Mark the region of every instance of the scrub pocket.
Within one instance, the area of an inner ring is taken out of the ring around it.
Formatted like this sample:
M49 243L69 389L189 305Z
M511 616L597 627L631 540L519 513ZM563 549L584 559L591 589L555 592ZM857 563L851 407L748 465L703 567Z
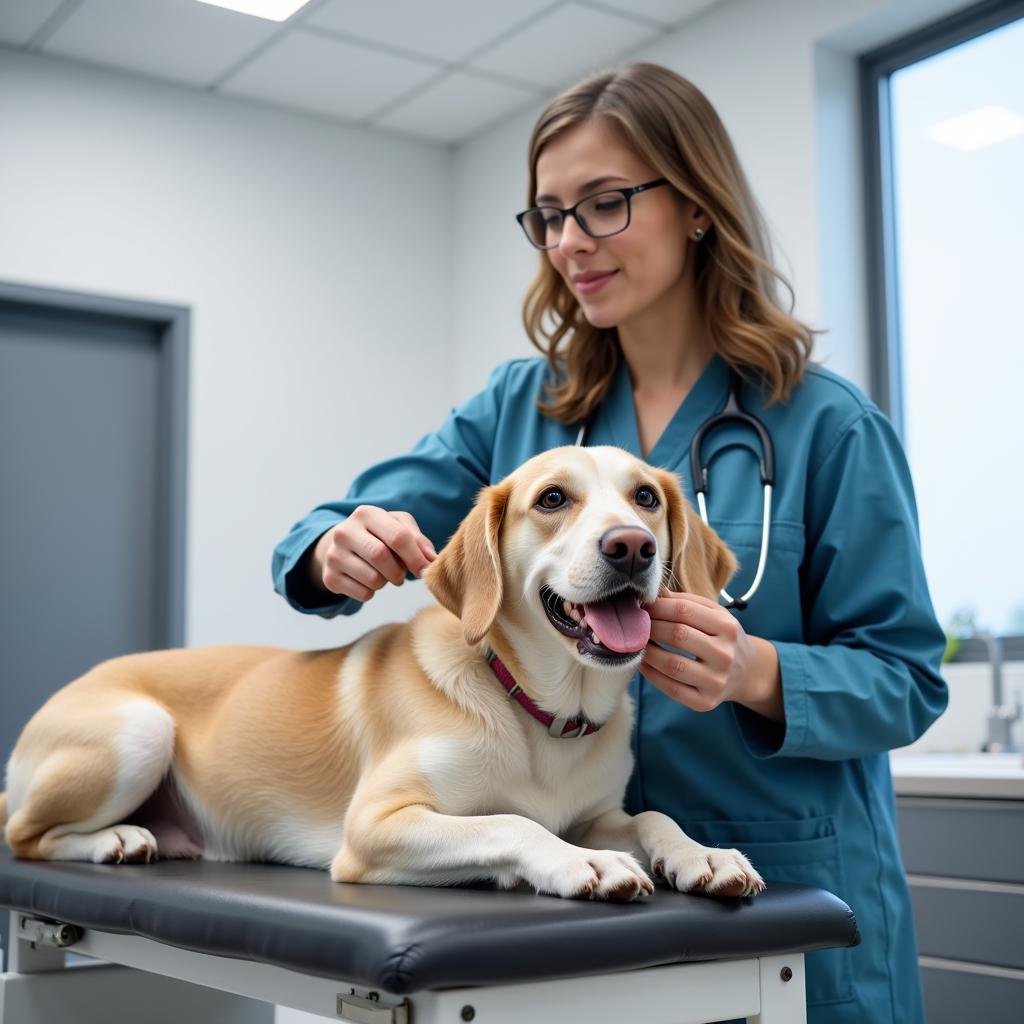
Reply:
M769 885L774 881L819 887L845 899L846 884L840 847L832 815L794 820L747 822L726 821L681 823L687 835L706 846L738 849L745 854ZM808 1005L843 1002L853 998L850 948L815 950L805 954Z

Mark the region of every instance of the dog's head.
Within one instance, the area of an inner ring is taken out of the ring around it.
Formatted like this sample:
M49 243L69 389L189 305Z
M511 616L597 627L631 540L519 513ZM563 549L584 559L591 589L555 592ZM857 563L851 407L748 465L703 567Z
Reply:
M549 631L584 664L619 668L638 662L650 635L650 618L642 606L655 600L663 585L714 599L735 569L735 559L716 534L703 523L686 499L674 474L652 467L621 449L610 447L562 447L534 457L500 483L483 489L470 513L424 576L438 602L460 618L467 643L478 644L502 616L538 637Z

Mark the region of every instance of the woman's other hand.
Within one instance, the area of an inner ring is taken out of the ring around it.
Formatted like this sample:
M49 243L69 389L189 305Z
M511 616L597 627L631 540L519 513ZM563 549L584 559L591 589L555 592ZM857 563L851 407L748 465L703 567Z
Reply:
M725 701L736 701L776 721L785 720L776 648L770 642L747 634L737 618L721 605L697 594L672 592L665 590L647 609L652 619L651 636L639 669L650 682L672 699L698 711L710 711ZM690 657L663 649L660 643L687 653Z
M316 543L310 565L314 583L332 593L366 602L388 582L398 586L403 583L407 572L419 577L437 555L430 540L422 533L412 515L403 511L390 511L374 506L364 505L356 508L348 518L324 533Z

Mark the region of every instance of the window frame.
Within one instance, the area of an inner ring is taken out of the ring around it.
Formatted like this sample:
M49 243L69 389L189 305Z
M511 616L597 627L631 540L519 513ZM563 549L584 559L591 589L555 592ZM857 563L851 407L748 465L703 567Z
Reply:
M859 60L865 224L865 239L869 345L869 385L873 399L890 418L901 440L905 440L905 412L903 408L903 368L899 340L899 297L896 285L896 259L897 255L889 80L894 72L1024 17L1024 0L985 0L861 55ZM982 641L972 638L962 642L954 661L988 661L987 649ZM1002 636L1007 660L1024 659L1024 635Z

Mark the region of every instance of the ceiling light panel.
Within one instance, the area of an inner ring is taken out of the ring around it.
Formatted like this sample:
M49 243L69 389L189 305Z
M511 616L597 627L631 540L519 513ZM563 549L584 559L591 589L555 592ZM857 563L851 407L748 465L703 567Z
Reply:
M284 21L310 1L308 0L198 0L198 2L277 22Z

